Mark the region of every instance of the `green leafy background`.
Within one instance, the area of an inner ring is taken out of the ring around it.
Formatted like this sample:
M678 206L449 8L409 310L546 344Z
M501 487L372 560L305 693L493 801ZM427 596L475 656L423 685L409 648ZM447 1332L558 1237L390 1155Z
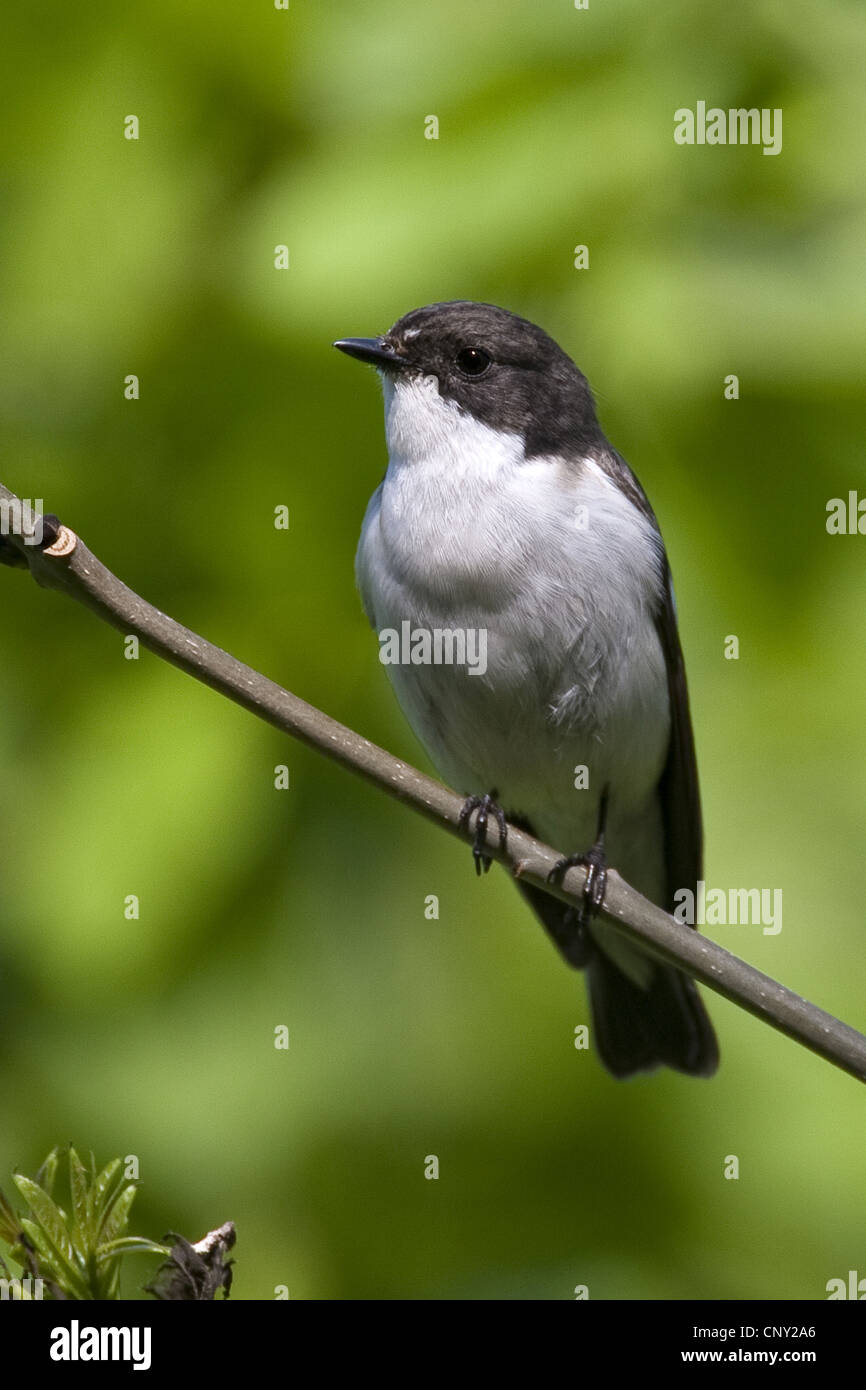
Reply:
M605 430L635 467L661 517L676 577L703 781L710 885L783 888L784 929L716 928L721 943L856 1026L866 1026L864 537L826 534L826 500L866 486L863 460L865 15L853 2L594 3L347 3L144 0L134 6L17 5L6 19L1 246L3 482L69 521L108 565L158 606L399 755L427 766L395 704L353 586L353 555L365 503L384 469L381 405L375 377L331 351L336 336L376 334L413 306L456 296L497 302L545 325L595 384ZM827 1279L866 1269L863 1093L858 1084L717 997L709 1000L724 1052L718 1079L701 1083L669 1073L617 1085L571 1039L587 1015L583 981L564 968L500 870L476 882L467 849L149 655L127 662L120 635L15 571L0 571L0 1174L34 1169L55 1142L140 1158L135 1232L200 1234L229 1218L238 1224L236 1297L269 1299L282 1283L294 1298L570 1298L579 1283L595 1298L824 1298ZM697 103L784 109L784 152L674 145L673 110ZM140 375L141 400L123 399L126 374ZM289 764L290 791L274 790L273 768ZM140 921L123 918L128 893L141 895ZM290 270L273 269L276 244L290 246ZM123 139L125 115L139 115L140 140ZM292 511L287 534L271 524L277 504ZM590 246L590 269L572 268L576 244ZM729 372L740 376L740 401L722 397ZM276 1025L290 1027L290 1051L273 1049ZM439 1155L440 1180L424 1180L425 1155ZM739 636L740 660L722 658L726 635ZM428 893L440 895L440 920L423 917ZM426 115L439 116L439 141L423 138Z

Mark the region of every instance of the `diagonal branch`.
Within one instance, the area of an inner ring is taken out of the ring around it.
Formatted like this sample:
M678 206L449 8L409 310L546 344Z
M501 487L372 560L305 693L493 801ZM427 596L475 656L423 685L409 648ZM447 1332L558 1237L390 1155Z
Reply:
M0 536L0 561L27 567L39 585L63 592L124 633L136 635L148 649L272 725L311 746L463 840L467 836L459 821L464 798L355 733L150 605L112 574L69 529L56 522L56 518L25 517L16 532ZM861 1081L866 1081L866 1037L690 928L681 925L630 887L614 870L609 871L602 915L606 922L655 957L678 968ZM488 826L486 853L509 868L511 874L569 903L580 903L586 871L574 866L554 886L547 877L562 855L516 827L509 825L506 848L500 848L497 826ZM20 500L0 483L1 516L20 515ZM42 545L27 544L35 535L42 535Z

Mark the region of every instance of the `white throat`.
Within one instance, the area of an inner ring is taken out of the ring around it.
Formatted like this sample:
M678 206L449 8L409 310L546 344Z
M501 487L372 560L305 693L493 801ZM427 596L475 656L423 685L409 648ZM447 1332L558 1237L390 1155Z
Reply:
M492 429L452 402L441 397L435 376L415 376L395 381L383 375L386 437L390 461L389 474L412 468L414 489L436 482L436 495L441 496L456 488L486 488L505 471L512 472L525 458L522 436Z

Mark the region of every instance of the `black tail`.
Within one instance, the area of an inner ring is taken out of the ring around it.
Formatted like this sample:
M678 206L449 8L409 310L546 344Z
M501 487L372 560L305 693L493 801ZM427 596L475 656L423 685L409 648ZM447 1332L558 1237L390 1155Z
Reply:
M716 1071L719 1059L716 1038L694 982L673 968L654 963L649 989L644 990L634 983L596 946L587 967L594 1038L601 1059L612 1074L620 1078L665 1065L690 1075L709 1076Z
M715 1034L694 982L673 968L653 962L648 988L640 988L607 956L590 932L576 938L574 927L563 922L568 910L563 904L539 889L518 882L518 887L534 909L562 955L573 966L587 969L593 1029L593 1040L603 1065L618 1079L663 1065L691 1075L710 1076L717 1070L719 1056Z

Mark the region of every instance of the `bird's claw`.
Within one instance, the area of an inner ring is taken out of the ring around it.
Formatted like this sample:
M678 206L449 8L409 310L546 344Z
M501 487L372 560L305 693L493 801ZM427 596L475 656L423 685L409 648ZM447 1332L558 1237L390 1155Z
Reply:
M485 852L488 818L492 815L498 826L500 849L504 849L507 839L507 822L504 812L495 799L497 794L495 790L482 796L471 796L467 798L460 813L459 824L462 829L468 832L472 815L477 812L473 842L473 857L477 874L486 873L492 862L491 857Z
M580 928L586 929L603 904L606 888L608 866L603 844L596 842L587 853L570 855L558 861L548 875L548 882L561 882L566 871L572 867L584 867L587 871L584 885L581 905L577 915L577 921Z

